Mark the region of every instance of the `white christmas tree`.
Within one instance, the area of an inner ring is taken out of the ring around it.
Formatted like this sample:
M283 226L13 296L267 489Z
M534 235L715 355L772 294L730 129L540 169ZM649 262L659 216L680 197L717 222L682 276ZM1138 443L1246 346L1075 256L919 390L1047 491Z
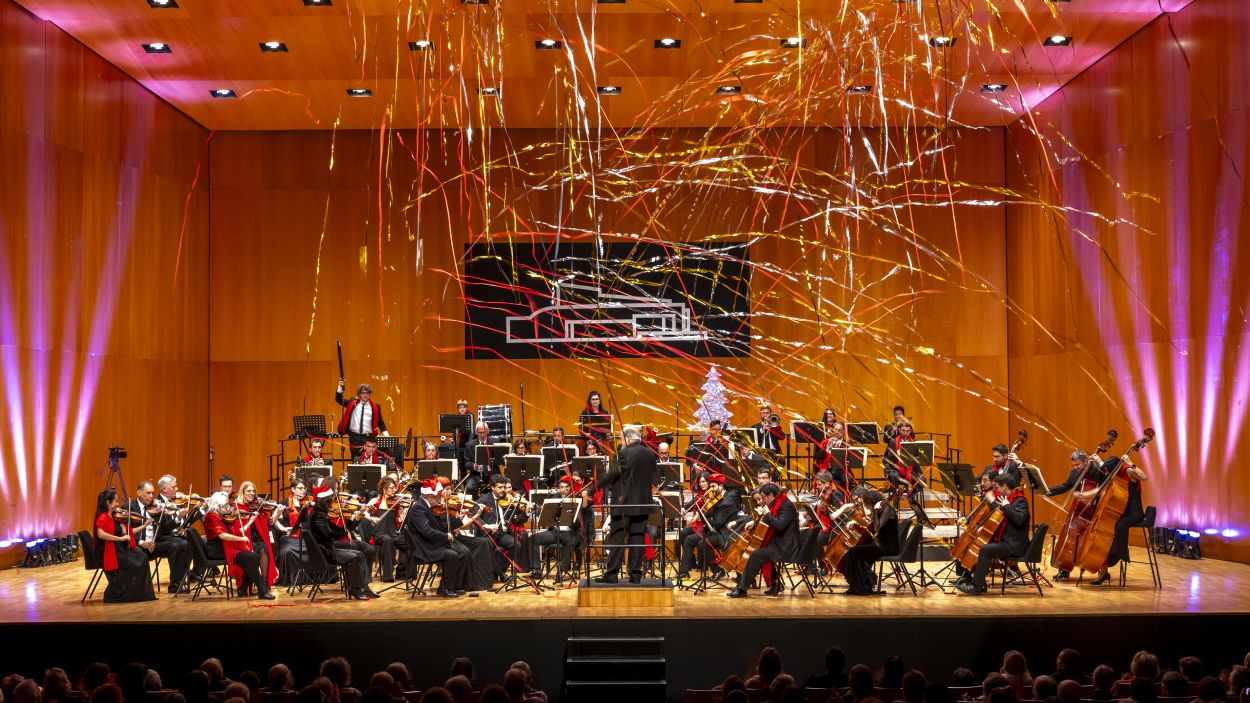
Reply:
M727 399L725 393L725 388L722 382L720 373L715 365L709 368L705 382L702 387L704 394L700 404L694 414L698 422L694 427L698 429L706 428L712 420L721 420L727 427L731 414L726 407Z

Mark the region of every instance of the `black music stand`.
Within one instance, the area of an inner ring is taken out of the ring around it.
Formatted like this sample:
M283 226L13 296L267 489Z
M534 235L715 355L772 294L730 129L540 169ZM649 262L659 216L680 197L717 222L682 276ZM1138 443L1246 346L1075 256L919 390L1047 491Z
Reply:
M454 444L458 449L472 434L473 414L449 413L441 413L439 417L439 432L443 434L452 434L454 438Z
M378 449L392 459L396 464L397 473L403 474L403 468L407 447L400 442L400 438L395 436L378 436L376 439Z
M807 458L808 462L807 476L803 480L804 488L810 489L811 475L813 471L812 463L813 455L813 447L821 444L826 438L825 430L822 424L805 421L793 421L791 427L793 441L797 444L806 444L808 448Z
M571 460L579 455L578 448L575 444L564 444L561 445L542 447L541 452L543 459L543 465L545 473L549 476L553 472L557 471L565 465L569 464Z
M658 485L663 486L672 484L681 485L684 481L682 466L681 462L657 462L658 477L656 482L652 485Z
M868 421L870 422L848 423L845 425L848 439L855 444L864 445L874 445L880 443L880 429L876 422Z
M935 443L931 440L920 440L911 442L901 442L899 450L900 456L905 463L911 464L922 468L927 467L932 467L934 463Z
M504 474L514 481L513 489L519 491L524 490L524 484L516 481L535 480L541 474L543 458L539 456L529 455L517 455L512 454L504 456Z
M334 475L332 462L322 465L303 465L296 467L293 471L295 477L304 482L308 489L310 495L316 478L328 478L333 482ZM328 458L326 461L331 462Z
M300 415L292 417L294 433L294 436L304 440L313 437L327 437L327 425L325 416L321 415Z
M571 469L582 479L583 483L592 485L598 480L600 472L606 469L607 465L607 457L599 456L592 457L575 457L571 463Z
M1036 466L1020 463L1022 477L1028 485L1030 505L1035 505L1036 493L1039 489L1043 495L1048 495L1049 491L1049 487L1044 477ZM1029 510L1030 524L1030 532L1035 527L1035 511Z
M454 459L423 460L416 461L417 479L426 480L439 476L443 476L452 479L453 481L457 480L458 474L457 466Z
M475 448L474 465L479 466L488 466L493 473L495 468L503 466L504 457L511 451L511 445L504 443L496 443L487 445L477 445Z
M861 447L845 447L843 448L832 448L826 451L830 456L830 466L841 466L845 475L854 475L850 472L855 469L860 469L860 479L863 480L863 474L866 464L868 449Z
M376 491L377 485L386 467L379 464L348 464L346 468L346 476L345 489L349 492L359 495L363 495L370 491Z

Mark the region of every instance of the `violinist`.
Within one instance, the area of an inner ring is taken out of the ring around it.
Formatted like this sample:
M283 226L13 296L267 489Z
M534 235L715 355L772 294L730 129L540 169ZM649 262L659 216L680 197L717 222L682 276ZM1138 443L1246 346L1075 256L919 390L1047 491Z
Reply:
M839 486L835 485L832 474L825 471L817 473L813 478L813 492L817 499L813 512L818 522L805 529L800 528L800 544L806 545L809 539L815 539L820 547L827 546L833 537L831 515L833 510L844 503L845 495Z
M770 585L764 594L772 596L781 595L782 581L775 563L790 560L798 547L797 510L779 485L772 483L766 483L756 488L753 497L756 501L755 520L768 525L768 530L759 548L754 550L750 555L736 587L726 594L732 598L743 598L747 596L747 588L760 574Z
M697 557L701 569L706 568L709 558L725 548L733 538L728 525L738 514L740 510L736 495L725 491L726 477L718 473L704 474L699 477L697 485L699 492L689 507L694 519L681 532L681 553L678 580L687 579Z
M911 423L904 419L896 423L897 431L893 439L888 443L884 460L885 477L894 487L894 506L897 511L902 495L906 495L910 506L919 523L934 530L934 526L923 509L923 471L914 460L902 453L901 445L906 442L916 442Z
M153 558L162 557L169 562L169 593L178 593L188 571L190 560L190 549L186 539L174 535L178 525L175 515L179 511L172 503L168 505L156 500L155 489L152 480L144 480L138 484L135 495L128 507L132 513L143 515L147 518L147 525L136 533L137 544Z
M236 495L234 488L235 482L233 477L228 474L224 474L218 477L218 482L217 492L224 493L229 500L234 500Z
M571 499L576 501L571 508L562 503L558 506L555 516L557 524L551 528L534 534L531 538L532 546L540 549L545 546L559 545L559 558L556 582L560 584L570 571L572 554L581 550L585 543L584 536L584 526L585 514L582 510L581 481L575 476L567 473L558 479L558 496L563 502ZM567 527L561 526L563 511L569 509L576 511L571 526Z
M228 573L235 579L239 596L247 596L254 585L259 599L273 600L277 597L269 590L277 571L267 554L263 555L255 546L254 527L259 514L253 513L245 517L238 512L236 503L224 493L218 492L208 498L208 511L204 518L207 553L210 559L226 561L229 565Z
M98 495L94 525L96 554L108 582L103 599L105 603L138 602L156 599L148 569L149 557L145 551L139 548L130 525L130 513L124 508L115 488L107 488Z
M309 530L327 562L344 566L348 589L348 597L354 600L365 600L381 597L370 589L370 560L358 546L368 546L371 551L372 546L350 539L341 516L332 516L332 505L337 502L335 491L326 485L313 492L314 503L307 517L308 522L303 528ZM333 505L341 514L342 506Z
M844 563L845 575L849 588L844 592L848 595L875 595L877 586L874 565L885 554L899 554L899 530L897 513L895 509L881 492L867 487L858 487L853 493L853 502L858 505L871 520L874 539L851 548L847 553ZM836 520L855 506L849 502L832 515Z
M1002 511L1005 517L994 541L980 548L975 567L971 575L957 561L956 570L962 575L955 588L968 595L978 595L986 591L986 576L994 559L1023 553L1028 548L1029 534L1029 505L1017 478L1004 469L994 479L994 488L987 498L993 505L994 509Z
M465 593L459 587L464 578L465 561L469 558L469 549L456 541L456 537L451 530L445 529L443 519L435 515L435 508L446 511L444 503L445 493L444 485L436 477L422 482L419 499L415 500L402 527L404 533L413 551L412 558L424 563L442 563L442 577L436 592L439 596L453 598Z
M1106 562L1096 579L1090 582L1095 586L1104 585L1110 581L1109 568L1123 562L1129 561L1129 531L1132 526L1140 522L1145 515L1142 498L1141 485L1148 478L1146 472L1139 467L1125 461L1120 461L1113 465L1114 458L1108 460L1105 468L1125 477L1128 482L1128 500L1124 512L1116 522L1114 529L1113 538ZM1086 499L1092 499L1097 490L1096 488L1088 492Z
M271 528L277 536L274 542L275 562L280 565L278 585L291 586L290 579L299 572L305 559L300 538L300 526L310 507L307 498L307 486L303 479L297 478L292 479L289 497L275 513L270 523Z
M266 576L267 584L271 588L276 578L276 569L272 539L271 522L275 514L282 506L278 503L260 498L255 484L251 480L242 482L239 488L237 507L240 516L253 518L245 522L251 526L245 534L249 539L254 551L258 554L262 568L267 564Z
M1004 472L1014 477L1018 486L1022 479L1019 458L1014 452L1010 452L1006 444L998 443L992 449L992 464L985 467L978 479L987 478L991 481L998 475Z
M362 518L372 526L368 541L375 547L381 573L381 582L391 582L395 581L395 568L399 545L402 539L398 533L404 517L404 512L411 503L411 496L407 494L399 495L397 480L388 476L383 476L378 483L377 489L378 495L368 501L366 510Z
M509 478L500 474L494 474L490 480L490 491L481 497L479 504L480 528L496 544L497 550L494 564L496 576L505 571L510 560L516 560L520 539L520 530L526 521L525 509L521 502L519 493L512 491L513 486Z
M587 397L585 405L579 417L579 428L583 438L587 440L593 440L603 444L607 442L611 436L612 424L611 416L602 405L601 397L598 391L592 389Z

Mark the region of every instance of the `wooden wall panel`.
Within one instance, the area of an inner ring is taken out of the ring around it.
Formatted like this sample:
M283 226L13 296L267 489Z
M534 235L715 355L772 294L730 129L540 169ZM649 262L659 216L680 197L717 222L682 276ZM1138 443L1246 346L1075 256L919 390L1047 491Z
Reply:
M60 534L86 526L104 478L99 473L111 444L125 444L131 455L122 465L130 489L139 479L173 471L187 484L195 469L206 476L207 380L206 350L207 188L197 190L184 211L206 131L158 99L51 24L35 18L10 0L0 0L0 152L0 395L9 419L0 448L0 537ZM173 277L181 243L181 264L177 280Z
M1053 422L1055 432L1035 450L1053 478L1062 478L1071 446L1092 447L1110 425L1126 437L1151 424L1160 437L1143 455L1142 464L1151 474L1145 500L1159 507L1161 524L1213 532L1203 537L1205 554L1250 561L1250 511L1246 510L1248 492L1235 467L1250 447L1246 410L1250 366L1244 310L1250 294L1245 270L1248 217L1244 168L1250 156L1245 95L1230 82L1245 72L1250 7L1232 0L1197 0L1180 11L1158 19L1038 108L1044 145L1020 123L1008 130L1008 186L1100 217L1073 214L1064 218L1024 204L1008 207L1010 290L1022 312L1011 323L1010 384L1018 414Z

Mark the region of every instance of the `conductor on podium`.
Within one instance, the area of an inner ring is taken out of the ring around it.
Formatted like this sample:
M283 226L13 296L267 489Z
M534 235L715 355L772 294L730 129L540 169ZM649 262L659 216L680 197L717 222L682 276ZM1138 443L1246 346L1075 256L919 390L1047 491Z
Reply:
M595 580L600 583L616 583L627 551L629 560L629 579L632 584L640 583L642 579L646 528L652 502L652 481L657 466L656 453L641 442L641 435L638 427L630 426L623 431L624 446L618 453L617 460L599 479L592 488L587 488L582 495L588 498L595 491L609 485L611 528L607 545L618 547L610 550L604 573ZM619 548L628 535L628 549Z

